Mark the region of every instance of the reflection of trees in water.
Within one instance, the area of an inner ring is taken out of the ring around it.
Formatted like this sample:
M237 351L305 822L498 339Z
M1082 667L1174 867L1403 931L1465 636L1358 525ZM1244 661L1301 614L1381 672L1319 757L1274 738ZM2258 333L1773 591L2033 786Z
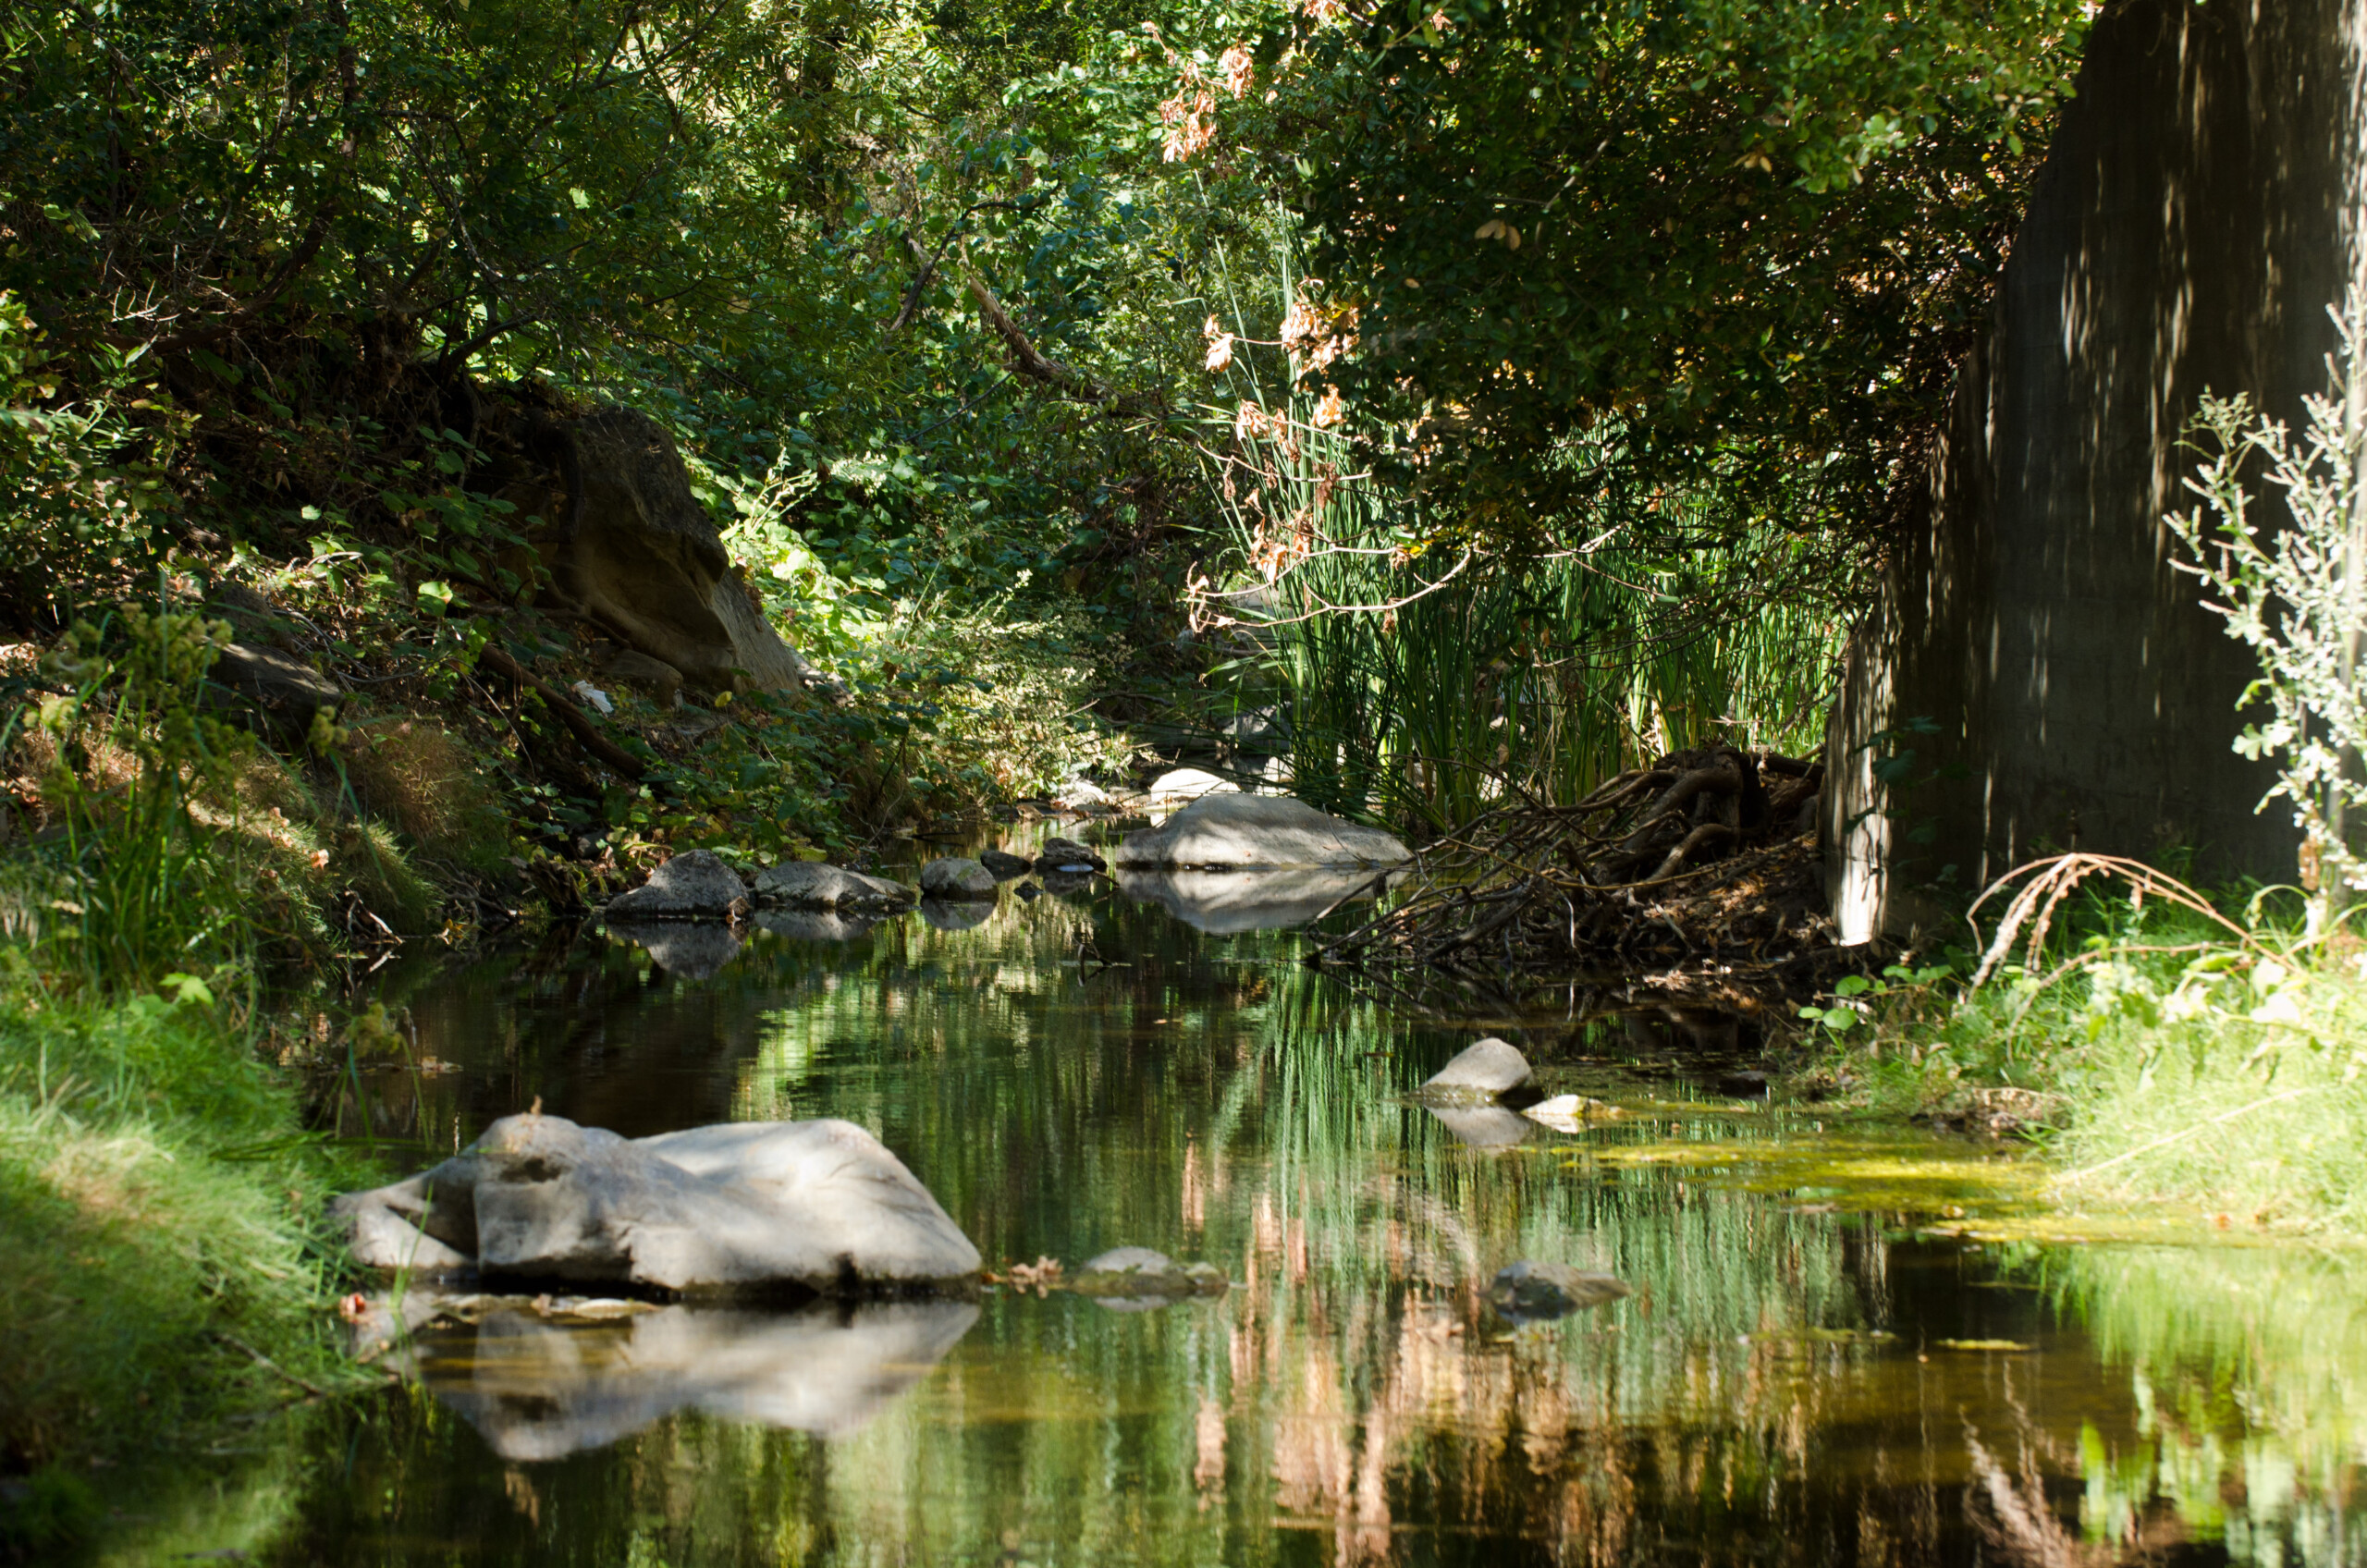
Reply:
M2045 1341L2046 1318L2030 1295L1972 1289L1984 1267L1938 1246L1893 1243L1878 1219L1805 1211L1796 1200L1649 1164L1590 1167L1559 1143L1483 1154L1397 1098L1459 1043L1285 962L1244 967L1222 958L1288 950L1267 937L1216 947L1124 907L1006 908L975 933L883 927L855 951L760 941L713 981L649 998L628 957L497 972L423 993L460 1060L471 1028L520 1091L593 1051L705 1054L702 1079L740 1116L845 1114L883 1134L993 1258L1080 1257L1125 1242L1218 1263L1239 1285L1227 1298L1124 1317L1074 1298L989 1297L977 1329L862 1432L834 1442L684 1415L511 1483L427 1409L342 1442L308 1510L312 1543L340 1538L330 1513L399 1473L412 1513L438 1523L411 1542L473 1540L484 1562L1103 1562L1437 1561L1627 1564L1645 1560L2104 1564L2163 1550L2176 1533L2296 1540L2296 1506L2330 1520L2361 1435L2310 1405L2367 1411L2367 1325L2346 1275L2245 1282L2175 1262L2061 1279L2140 1383L2067 1341L2045 1355L1940 1349L1938 1339ZM1636 1293L1559 1324L1515 1332L1481 1299L1494 1269L1523 1256L1613 1270ZM2231 1304L2282 1291L2316 1315L2319 1335L2193 1308L2196 1281ZM1588 1134L1733 1140L1753 1124L1705 1106L1696 1120ZM449 1138L479 1112L460 1090L424 1082L423 1119ZM1084 938L1126 969L1061 967ZM1656 1045L1683 1049L1691 1020L1661 1019ZM2250 1470L2251 1501L2228 1503L2224 1487Z

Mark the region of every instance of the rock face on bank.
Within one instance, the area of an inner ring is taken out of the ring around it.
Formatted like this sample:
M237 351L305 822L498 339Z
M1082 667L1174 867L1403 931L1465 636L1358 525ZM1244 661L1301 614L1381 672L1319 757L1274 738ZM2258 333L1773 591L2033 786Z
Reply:
M762 615L738 575L707 513L691 492L687 472L670 435L637 410L604 409L557 427L562 460L561 494L513 501L556 524L556 538L544 545L558 591L632 646L703 690L800 690L813 671Z
M1410 860L1410 851L1392 835L1326 814L1296 799L1229 793L1207 795L1175 814L1165 825L1129 835L1113 857L1119 867L1232 869L1385 865Z
M835 1293L959 1282L979 1271L979 1254L931 1195L893 1154L861 1128L841 1121L721 1124L635 1140L551 1116L520 1115L497 1121L472 1148L407 1182L332 1200L355 1258L365 1267L435 1275L472 1270L489 1280L592 1281L698 1293L746 1293L793 1287Z

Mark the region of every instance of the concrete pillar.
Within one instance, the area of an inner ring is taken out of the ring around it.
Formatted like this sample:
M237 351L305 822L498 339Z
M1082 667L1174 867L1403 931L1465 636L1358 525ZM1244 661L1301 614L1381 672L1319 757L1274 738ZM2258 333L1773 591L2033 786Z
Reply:
M2254 814L2273 774L2233 754L2239 696L2257 667L2168 564L2165 512L2186 508L2193 457L2179 445L2201 392L2242 392L2298 424L2302 394L2324 387L2334 335L2326 314L2349 277L2362 123L2361 0L2132 0L2105 7L2004 273L1988 337L1967 360L1919 497L1921 519L1887 563L1875 606L1853 639L1828 735L1825 837L1833 905L1846 942L1921 921L2029 858L2069 848L2150 858L2184 846L2197 877L2293 880L2298 836L2282 803Z

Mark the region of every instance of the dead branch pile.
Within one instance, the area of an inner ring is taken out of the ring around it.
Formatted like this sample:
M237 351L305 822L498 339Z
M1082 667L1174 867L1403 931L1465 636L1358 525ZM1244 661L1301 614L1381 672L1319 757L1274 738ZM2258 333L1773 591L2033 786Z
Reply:
M1505 803L1422 850L1392 906L1314 953L1316 963L1366 968L1427 966L1462 974L1568 974L1593 964L1711 961L1780 966L1831 944L1815 832L1821 765L1724 747L1678 753L1610 780L1573 806Z

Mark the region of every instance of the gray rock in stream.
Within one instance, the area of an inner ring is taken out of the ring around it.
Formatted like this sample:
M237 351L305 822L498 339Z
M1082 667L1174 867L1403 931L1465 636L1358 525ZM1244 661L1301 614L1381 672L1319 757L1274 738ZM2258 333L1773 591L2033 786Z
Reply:
M1500 1038L1487 1037L1466 1048L1420 1086L1418 1093L1427 1098L1475 1101L1495 1098L1530 1084L1533 1074L1529 1062L1518 1049Z
M1497 1273L1490 1290L1490 1302L1502 1315L1517 1321L1556 1318L1629 1295L1631 1291L1625 1282L1607 1273L1579 1269L1564 1264L1521 1260Z
M981 852L977 858L979 864L998 881L1006 881L1024 876L1034 868L1034 863L1024 857L1009 853L999 849L988 849Z
M527 1114L497 1120L469 1150L407 1182L332 1200L356 1260L367 1268L439 1275L472 1268L485 1279L584 1281L705 1293L759 1292L791 1285L823 1292L960 1282L979 1271L979 1254L911 1171L865 1130L842 1121L720 1124L634 1140L556 1117Z
M1074 839L1056 837L1045 839L1033 868L1046 875L1106 871L1108 864L1101 855L1090 847Z
M1411 852L1392 834L1326 814L1294 798L1223 793L1208 795L1177 812L1163 826L1130 835L1117 850L1113 862L1122 868L1197 867L1229 869L1381 865L1408 861Z
M992 900L998 887L996 876L976 859L950 857L934 861L923 867L919 879L923 898L934 900Z
M1166 1305L1187 1296L1223 1294L1231 1286L1222 1272L1204 1261L1182 1266L1155 1250L1130 1245L1108 1251L1084 1263L1067 1283L1070 1290L1093 1298L1116 1310L1140 1310Z
M644 884L611 900L603 911L605 918L626 921L727 920L746 904L748 891L736 872L708 850L693 850L673 856L651 874Z
M763 869L755 876L754 891L759 902L766 905L804 909L887 909L916 903L918 895L905 885L820 862L791 861Z

